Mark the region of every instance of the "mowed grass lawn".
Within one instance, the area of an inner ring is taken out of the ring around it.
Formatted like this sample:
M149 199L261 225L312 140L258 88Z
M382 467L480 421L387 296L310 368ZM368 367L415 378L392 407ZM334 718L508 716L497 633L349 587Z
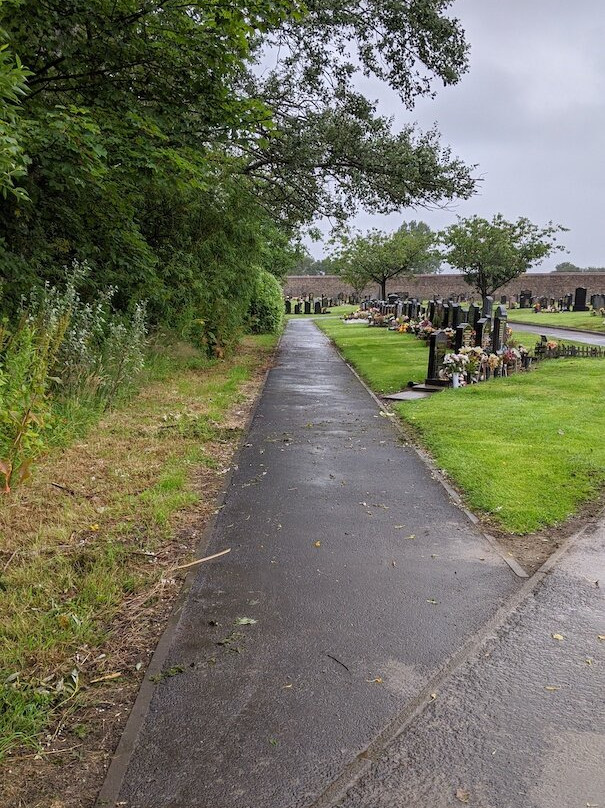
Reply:
M468 505L505 531L522 534L551 526L568 518L586 501L597 496L605 481L605 359L562 359L544 362L530 372L457 390L448 389L427 399L405 402L395 405L397 413L416 429L422 442L461 490ZM331 321L319 324L376 392L382 393L404 388L409 378L421 382L426 374L428 352L425 344L412 336Z
M582 330L605 332L605 318L598 315L593 315L589 312L583 312L537 313L532 310L524 309L513 309L508 311L508 317L511 322L518 322L541 326L561 327Z

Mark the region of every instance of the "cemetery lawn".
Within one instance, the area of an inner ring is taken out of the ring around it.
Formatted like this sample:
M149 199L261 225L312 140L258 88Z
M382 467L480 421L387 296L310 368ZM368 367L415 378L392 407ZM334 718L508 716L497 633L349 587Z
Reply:
M605 318L598 316L594 316L589 312L585 312L537 313L532 310L526 309L509 309L508 314L509 322L513 323L517 322L531 324L537 326L544 326L559 327L600 332L605 332Z
M145 386L128 403L105 415L90 432L62 451L55 451L35 467L31 480L0 501L0 559L3 567L0 606L0 756L13 768L12 781L16 784L22 774L11 751L19 747L37 751L41 733L61 720L57 743L81 752L86 772L110 752L133 700L184 573L174 569L192 558L204 526L216 506L216 498L278 340L272 334L245 338L233 358L211 361L189 345L168 345L150 359ZM1 805L17 804L0 789ZM101 701L113 706L106 712L96 708ZM43 757L36 767L54 767Z
M578 511L583 504L598 497L605 482L605 361L598 359L563 359L545 361L532 371L457 390L448 389L427 399L398 403L393 407L458 487L468 505L497 528L508 533L525 534L559 524ZM318 323L374 391L380 394L403 389L409 379L424 381L429 353L425 343L412 336L331 321Z

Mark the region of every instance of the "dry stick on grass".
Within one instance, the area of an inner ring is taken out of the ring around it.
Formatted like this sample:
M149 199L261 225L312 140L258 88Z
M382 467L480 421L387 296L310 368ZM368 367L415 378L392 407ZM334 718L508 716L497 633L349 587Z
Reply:
M207 561L212 560L219 557L231 552L231 548L227 549L213 555L200 559L190 562L186 564L175 567L172 570L173 572L179 570L186 569Z

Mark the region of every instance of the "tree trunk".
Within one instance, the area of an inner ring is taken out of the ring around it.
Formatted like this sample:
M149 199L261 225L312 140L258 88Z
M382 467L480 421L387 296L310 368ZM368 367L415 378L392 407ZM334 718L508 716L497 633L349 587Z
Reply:
M381 300L386 301L387 297L386 296L386 278L383 278L380 283L381 289Z

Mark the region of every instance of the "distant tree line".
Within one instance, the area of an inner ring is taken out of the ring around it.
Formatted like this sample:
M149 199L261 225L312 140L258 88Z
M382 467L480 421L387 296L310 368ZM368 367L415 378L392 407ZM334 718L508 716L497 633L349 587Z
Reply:
M565 273L600 273L605 272L605 267L580 267L570 262L563 262L556 265L554 272Z

